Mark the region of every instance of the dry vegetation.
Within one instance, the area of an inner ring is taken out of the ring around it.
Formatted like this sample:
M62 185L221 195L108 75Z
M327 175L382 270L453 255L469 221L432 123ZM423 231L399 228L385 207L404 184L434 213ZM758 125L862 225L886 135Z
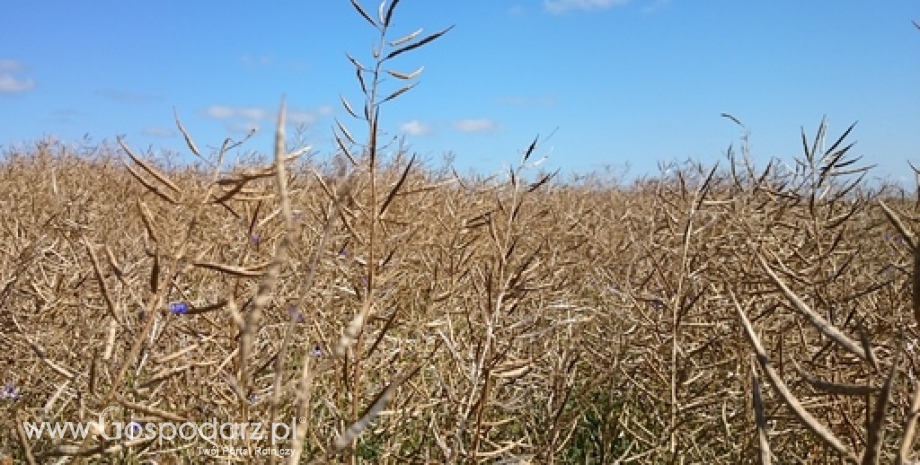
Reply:
M745 144L719 167L676 166L660 177L623 185L598 177L567 183L527 167L539 144L526 148L519 166L500 179L472 179L422 165L402 152L385 163L379 154L397 149L377 140L378 84L389 59L431 40L419 37L383 48L395 1L375 16L358 9L381 33L381 55L369 69L354 60L367 101L354 115L366 125L368 140L360 145L341 124L336 163L321 164L286 145L280 128L274 161L225 168L224 150L207 157L188 139L201 161L192 167L166 167L165 161L133 153L127 144L74 147L51 141L6 150L0 169L0 342L3 348L0 453L19 462L49 463L65 456L91 461L179 463L206 461L197 451L209 441L83 440L27 439L22 421L92 422L107 406L119 406L108 419L123 422L272 422L302 418L296 440L281 442L307 461L370 463L909 463L920 394L915 374L918 316L914 226L918 201L891 187L867 188L842 136L828 139L823 122L793 170L751 166ZM218 440L217 445L264 446L268 439Z

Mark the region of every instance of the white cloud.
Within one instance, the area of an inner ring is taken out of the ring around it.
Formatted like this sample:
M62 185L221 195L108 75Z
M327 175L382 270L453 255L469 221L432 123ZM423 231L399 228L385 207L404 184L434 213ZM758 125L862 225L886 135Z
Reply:
M221 120L226 119L243 118L256 121L269 120L275 118L276 112L265 108L255 107L214 105L204 109L203 114L208 117ZM286 109L286 117L288 121L298 124L314 124L318 119L319 115L325 115L329 113L321 106L319 110L313 111L309 110L291 109Z
M544 0L544 7L550 12L554 14L560 14L570 10L582 10L607 9L615 6L624 5L630 0Z
M262 120L270 118L270 114L266 109L255 107L239 107L215 105L207 108L204 111L205 116L216 119L246 118L253 120Z
M265 107L213 105L202 110L200 114L212 119L224 121L228 130L238 133L247 133L251 130L259 130L264 126L274 126L277 115L277 109ZM307 126L314 126L322 116L326 115L328 106L321 106L316 109L307 109L287 108L285 117L288 124Z
M34 88L36 83L31 79L19 79L10 74L0 74L0 92L9 92L11 93L28 91Z
M430 127L426 124L418 120L414 120L401 124L399 128L401 132L413 136L422 136L426 135L430 133Z
M172 129L168 128L160 127L148 127L143 129L142 133L147 136L156 137L162 137L164 138L173 137L176 135L176 131Z
M300 125L300 124L309 126L314 124L318 120L318 116L315 112L300 110L290 110L286 112L286 117L288 122Z
M4 59L0 58L0 71L17 71L25 69L22 63L18 61L10 59Z
M231 124L227 126L230 131L235 133L242 134L247 134L254 131L258 131L261 129L259 123L252 121L247 122L242 122Z
M464 119L466 120L461 120L454 123L454 128L459 131L464 132L471 132L492 131L498 129L498 124L491 120L487 119Z

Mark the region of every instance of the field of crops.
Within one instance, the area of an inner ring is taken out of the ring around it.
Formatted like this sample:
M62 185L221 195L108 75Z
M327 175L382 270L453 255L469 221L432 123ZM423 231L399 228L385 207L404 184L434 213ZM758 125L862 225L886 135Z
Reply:
M520 164L493 178L459 175L449 166L435 166L377 138L381 105L412 88L412 84L384 94L379 87L384 74L409 82L416 74L384 69L388 59L430 43L447 30L399 40L367 69L353 60L366 100L361 107L341 102L358 123L335 130L339 150L328 159L286 142L283 105L274 148L239 163L226 163L231 146L205 154L177 120L187 143L186 163L132 150L130 139L88 147L47 140L4 148L0 169L0 463L188 463L284 461L288 463L912 463L920 394L916 374L920 292L920 251L916 231L920 208L916 191L867 181L867 168L850 154L850 129L831 136L823 122L802 137L802 157L755 166L745 139L719 163L666 166L659 176L627 181L600 174L568 180L534 167L539 142L522 149ZM358 12L386 36L395 1L375 19L354 2ZM35 429L67 422L86 428L86 437ZM355 140L358 125L369 137Z
M843 142L822 153L810 149L795 172L748 165L740 154L715 167L674 166L669 175L625 184L602 178L566 182L519 167L501 179L466 179L398 157L387 163L361 159L345 173L311 159L277 161L209 171L209 165L167 169L164 162L108 145L88 150L46 141L5 153L0 175L3 252L0 256L0 336L4 348L1 452L42 463L55 456L104 456L116 461L195 461L203 447L256 447L259 439L159 441L28 438L22 422L92 422L110 405L112 423L300 421L295 441L281 441L311 459L385 463L532 462L737 463L759 461L766 452L782 463L855 460L865 454L910 457L916 408L915 360L916 320L912 302L914 198L893 187L867 188L851 171Z

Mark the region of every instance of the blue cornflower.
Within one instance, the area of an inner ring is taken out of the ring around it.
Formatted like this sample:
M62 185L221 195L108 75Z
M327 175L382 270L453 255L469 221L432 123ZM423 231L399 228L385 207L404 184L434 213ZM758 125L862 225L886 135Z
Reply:
M125 429L125 433L128 439L135 439L140 438L143 431L143 426L139 423L135 421L132 421L126 425Z
M174 302L169 304L169 311L175 315L179 315L184 314L188 311L189 307L187 303L181 302Z
M889 232L885 234L885 240L890 242L894 242L898 244L903 244L904 238L899 234L895 234Z
M0 392L0 399L5 399L16 400L20 397L17 388L12 384L6 384Z

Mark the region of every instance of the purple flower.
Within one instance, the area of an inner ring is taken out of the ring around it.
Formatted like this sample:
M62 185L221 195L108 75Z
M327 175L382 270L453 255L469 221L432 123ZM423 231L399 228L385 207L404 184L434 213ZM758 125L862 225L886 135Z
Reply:
M187 313L189 307L187 303L181 302L174 302L169 304L169 311L175 315L179 315Z
M324 354L321 348L317 343L314 348L312 352L312 356L315 357L320 357Z
M7 399L14 400L18 400L19 396L18 390L16 388L13 384L6 384L0 391L0 400Z
M894 242L898 244L903 244L904 240L903 236L896 234L890 233L886 233L885 236L885 240L887 241Z
M289 310L289 314L290 314L292 318L296 318L296 321L302 323L304 320L302 315L297 311L296 307L290 307Z
M139 423L135 421L132 421L126 425L125 429L125 433L128 439L135 439L140 438L143 431L143 426Z
M258 244L260 239L258 235L252 235L250 239L250 241L254 244Z

